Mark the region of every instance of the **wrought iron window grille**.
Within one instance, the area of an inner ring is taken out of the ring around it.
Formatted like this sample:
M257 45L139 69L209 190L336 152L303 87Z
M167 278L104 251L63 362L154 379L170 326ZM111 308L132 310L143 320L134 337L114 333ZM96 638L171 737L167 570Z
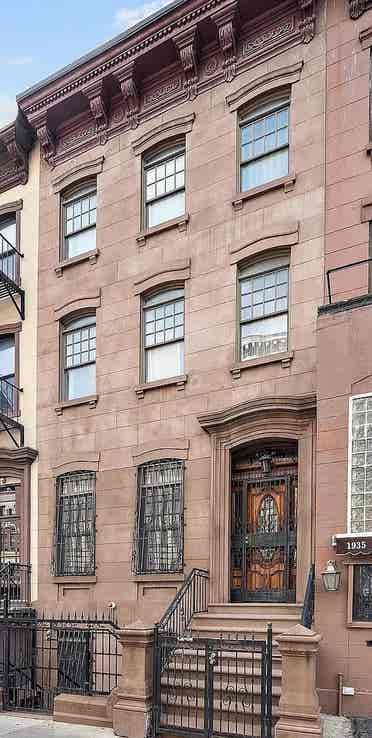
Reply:
M133 570L135 574L179 572L183 570L183 563L184 519L183 507L184 461L167 459L142 465L138 470L138 491L137 508L133 552Z
M54 550L52 565L53 574L57 576L94 575L95 571L95 472L82 471L63 475L57 478L56 515Z

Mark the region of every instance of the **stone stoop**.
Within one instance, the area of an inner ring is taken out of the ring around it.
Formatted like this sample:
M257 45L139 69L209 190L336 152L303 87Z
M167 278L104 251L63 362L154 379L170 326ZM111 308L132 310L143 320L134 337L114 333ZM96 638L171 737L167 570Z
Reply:
M201 613L194 616L192 622L192 630L195 634L216 636L221 634L244 635L248 638L260 638L265 636L268 624L271 623L273 628L273 638L299 623L301 619L302 605L297 603L283 604L256 603L252 604L241 603L210 604L206 613Z
M108 727L112 728L112 719L108 715L108 710L109 696L93 696L70 694L60 694L55 697L54 704L54 711L53 715L54 721L68 723L94 726L97 727Z

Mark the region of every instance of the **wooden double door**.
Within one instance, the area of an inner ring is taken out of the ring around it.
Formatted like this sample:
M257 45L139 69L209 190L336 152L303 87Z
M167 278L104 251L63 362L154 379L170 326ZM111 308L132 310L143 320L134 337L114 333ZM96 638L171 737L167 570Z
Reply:
M231 602L294 602L296 595L296 549L297 527L297 459L293 455L272 453L269 457L271 463L261 464L259 456L237 465L232 474L231 545Z

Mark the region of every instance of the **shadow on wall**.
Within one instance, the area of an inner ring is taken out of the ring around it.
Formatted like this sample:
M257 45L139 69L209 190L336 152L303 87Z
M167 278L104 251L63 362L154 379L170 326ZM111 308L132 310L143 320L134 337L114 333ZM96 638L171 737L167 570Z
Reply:
M372 738L372 718L349 718L334 716L325 716L323 718L323 738Z

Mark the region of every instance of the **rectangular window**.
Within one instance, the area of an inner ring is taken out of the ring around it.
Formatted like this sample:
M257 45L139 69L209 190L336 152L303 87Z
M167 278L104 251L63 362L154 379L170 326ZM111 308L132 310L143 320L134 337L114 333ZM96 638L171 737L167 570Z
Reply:
M172 219L182 216L185 212L185 148L183 144L178 145L167 151L163 151L144 160L144 183L145 227L150 228Z
M17 396L14 387L16 383L15 378L15 338L14 334L8 334L4 335L0 335L0 412L10 417L16 414L17 406Z
M184 373L184 289L171 289L143 299L143 338L145 373L145 380L149 382L180 375Z
M63 399L70 400L95 394L96 388L96 321L95 316L87 316L76 320L63 327L62 332L63 354Z
M87 188L68 199L64 199L62 204L63 216L63 259L69 259L81 255L96 248L96 211L97 205L96 188Z
M95 472L82 471L62 475L57 480L57 495L54 564L54 573L59 576L80 575L93 575L95 571Z
M184 466L182 461L176 460L162 460L140 466L138 472L138 489L137 524L135 546L135 568L137 573L161 573L182 571L183 565L183 488Z
M17 220L15 214L0 219L0 269L8 279L10 279L18 284L19 280L19 268L18 253L13 249L17 248Z
M240 191L246 191L287 175L289 170L289 99L285 98L265 105L244 118L240 123Z
M372 564L353 565L353 590L352 617L353 621L372 621Z
M288 350L288 303L289 281L289 265L280 266L280 260L270 260L270 261L249 267L241 271L239 277L240 301L240 360L244 361L250 359L262 357Z
M358 396L350 398L349 423L349 532L357 534L372 532L372 395L370 396Z

